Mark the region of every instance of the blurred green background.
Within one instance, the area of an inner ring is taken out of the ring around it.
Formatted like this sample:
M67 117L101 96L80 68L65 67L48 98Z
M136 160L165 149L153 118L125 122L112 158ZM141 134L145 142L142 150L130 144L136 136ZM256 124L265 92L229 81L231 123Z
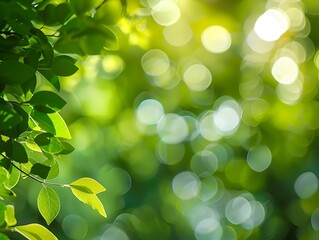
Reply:
M61 212L49 228L61 239L82 240L175 239L220 240L251 239L293 239L312 240L319 239L319 194L318 190L319 160L318 136L319 118L318 85L319 5L316 0L272 0L266 1L244 0L130 0L128 4L127 15L114 27L120 42L120 50L105 56L92 56L79 63L80 70L73 77L60 79L63 89L62 96L69 102L62 113L70 128L76 150L70 156L60 159L61 173L56 182L67 183L84 176L93 177L108 189L100 196L109 216L105 219L78 201L65 189L56 189L61 197ZM40 222L46 224L37 211L36 198L41 185L28 179L15 187L18 197L15 201L18 223ZM28 189L26 196L18 193L23 189Z

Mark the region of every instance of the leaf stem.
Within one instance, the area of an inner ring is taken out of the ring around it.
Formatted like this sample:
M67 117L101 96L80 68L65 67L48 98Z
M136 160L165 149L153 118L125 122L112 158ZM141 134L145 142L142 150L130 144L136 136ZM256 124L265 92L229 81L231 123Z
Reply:
M11 161L11 165L30 178L42 184L57 185L55 186L65 187L69 187L69 185L67 184L61 184L47 181L39 179L32 175L26 172L20 168L12 162Z
M11 161L11 165L21 172L22 173L26 175L28 177L42 184L54 185L62 187L70 187L69 184L64 184L56 183L52 182L39 179L36 177L26 172L19 167L15 164L13 163L12 159L11 159L2 153L0 153L1 156Z

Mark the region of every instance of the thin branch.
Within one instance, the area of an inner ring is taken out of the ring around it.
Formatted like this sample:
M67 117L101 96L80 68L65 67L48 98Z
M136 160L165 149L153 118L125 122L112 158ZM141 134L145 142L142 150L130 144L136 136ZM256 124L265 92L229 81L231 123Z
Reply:
M39 179L36 177L26 172L19 167L13 163L12 159L11 159L3 154L4 153L0 153L1 156L11 161L11 165L21 172L22 173L26 175L28 177L42 184L57 185L55 186L65 187L69 187L69 185L67 184L61 184L47 181Z
M22 173L26 175L30 178L38 182L43 184L43 181L39 179L38 179L35 177L27 173L21 169L12 162L11 161L11 165L17 169Z

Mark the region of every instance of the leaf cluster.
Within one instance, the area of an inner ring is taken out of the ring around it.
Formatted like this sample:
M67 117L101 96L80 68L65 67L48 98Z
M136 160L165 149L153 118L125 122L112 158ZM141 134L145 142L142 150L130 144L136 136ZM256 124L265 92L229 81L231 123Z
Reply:
M28 1L24 0L0 0L0 198L4 200L15 195L13 188L18 182L21 176L30 177L44 185L38 196L38 209L49 225L59 213L60 201L56 192L46 185L51 184L61 186L68 186L77 198L97 210L101 215L106 216L103 206L96 194L106 190L93 179L86 178L78 180L69 185L51 183L47 181L58 176L59 172L59 156L71 153L74 149L72 145L67 142L71 137L68 127L59 112L65 106L66 102L59 94L60 88L60 77L72 76L78 69L76 65L77 56L82 56L104 54L109 50L116 50L118 46L117 38L111 28L120 18L125 10L126 1L76 0L64 2L45 0ZM14 206L0 202L0 224L4 230L10 229L19 233L28 239L56 239L53 234L40 225L36 224L15 227ZM8 239L3 234L2 239Z

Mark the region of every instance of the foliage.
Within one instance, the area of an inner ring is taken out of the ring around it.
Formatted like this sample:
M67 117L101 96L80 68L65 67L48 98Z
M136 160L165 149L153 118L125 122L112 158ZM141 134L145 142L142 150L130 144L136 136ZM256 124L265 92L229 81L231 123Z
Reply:
M99 0L81 1L50 1L0 0L0 7L0 166L0 187L1 207L0 221L1 231L11 231L19 233L28 239L58 239L44 227L38 224L32 224L17 226L14 214L14 206L5 203L15 194L13 189L21 178L28 177L42 184L42 188L38 195L37 203L39 211L48 225L55 219L60 210L60 202L59 197L55 190L47 185L54 185L67 188L80 200L95 209L106 218L105 209L96 194L103 192L105 188L91 178L84 178L77 180L70 184L60 184L47 181L56 178L59 174L59 166L60 156L71 153L74 149L67 141L72 138L67 126L60 113L66 102L58 93L60 89L60 77L70 76L78 71L77 63L77 57L95 54L105 54L110 50L118 49L117 38L109 26L116 23L122 15L126 5L125 1L103 1ZM0 239L9 239L2 234ZM107 16L112 11L113 15Z
M96 173L97 178L108 188L108 218L106 222L93 218L83 218L85 210L77 212L76 216L70 214L72 207L66 205L59 221L66 237L77 239L279 239L317 239L318 223L318 78L318 8L315 1L237 1L233 0L219 1L190 0L184 1L155 1L141 1L135 16L129 16L119 22L119 28L129 35L117 34L121 48L111 55L91 57L80 68L79 74L64 82L63 88L70 94L69 109L70 126L75 144L80 146L71 157L72 164L77 164L79 173ZM86 226L88 231L76 234L66 229L76 229L77 223ZM166 3L170 6L165 14L157 13ZM86 165L88 156L99 169ZM128 3L128 14L132 13L133 4ZM78 221L73 224L68 223L70 219ZM86 94L91 95L88 102Z
M28 131L18 137L3 135L0 144L2 155L16 160L9 169L9 160L3 157L4 168L0 170L0 177L3 181L2 195L8 195L0 208L0 225L17 233L6 233L9 237L18 235L41 238L38 234L48 234L41 226L29 223L52 223L48 227L60 239L198 239L232 240L237 239L317 239L319 226L318 182L318 72L319 66L318 3L313 0L214 1L204 0L132 0L127 3L115 0L99 1L37 1L33 7L40 15L23 12L14 22L3 10L10 1L1 1L0 15L18 31L25 27L18 24L26 17L31 18L29 45L15 43L11 35L1 34L2 42L16 47L3 47L0 56L4 53L11 61L1 60L0 75L6 85L2 93L0 117L7 116L5 125L0 123L0 131L7 133L7 125L13 126L14 132ZM107 185L107 203L105 212L98 196L104 189ZM91 213L81 202L91 206L102 215L108 215L107 220ZM37 83L32 94L32 81L26 80L35 74ZM22 79L28 86L19 87L15 79ZM37 181L19 181L20 176L32 178ZM30 6L29 2L18 0L19 6ZM56 186L51 182L54 177L56 182L69 183ZM125 6L127 14L119 20ZM18 197L12 198L12 186ZM81 201L69 199L72 194ZM13 151L6 151L8 143ZM24 56L21 50L29 49ZM94 176L95 180L82 176Z

